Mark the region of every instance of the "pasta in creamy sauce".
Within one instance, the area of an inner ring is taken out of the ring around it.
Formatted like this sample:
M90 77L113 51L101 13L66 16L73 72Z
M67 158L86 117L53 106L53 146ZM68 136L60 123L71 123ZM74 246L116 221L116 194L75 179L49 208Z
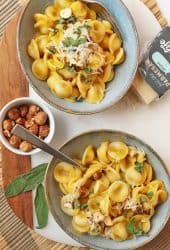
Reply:
M56 0L54 5L46 8L44 14L35 13L34 17L35 21L34 27L36 31L35 38L32 39L28 46L28 54L34 61L32 65L32 71L36 78L43 81L47 81L47 83L52 92L58 97L74 102L80 102L84 100L91 104L96 104L101 102L104 97L107 83L113 79L115 75L115 66L122 63L125 59L125 53L122 46L122 42L118 35L114 32L110 23L105 20L101 20L93 10L89 9L87 5L79 1L67 0Z
M58 163L54 170L54 177L64 195L61 200L61 208L67 215L72 216L72 225L75 230L80 233L87 233L91 235L98 235L118 241L122 241L148 233L151 227L151 219L154 214L157 205L166 201L168 195L163 182L153 177L153 168L148 162L144 151L127 145L122 142L113 142L111 143L107 141L102 143L96 150L91 144L85 150L81 160L78 160L82 165L81 169L64 162Z

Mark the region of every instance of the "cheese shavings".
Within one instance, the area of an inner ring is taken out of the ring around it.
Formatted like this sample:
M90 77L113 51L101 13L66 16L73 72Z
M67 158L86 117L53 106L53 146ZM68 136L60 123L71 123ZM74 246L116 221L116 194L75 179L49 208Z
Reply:
M92 41L89 35L89 31L90 27L86 21L81 22L77 21L76 23L69 23L66 28L63 32L63 36L61 41L58 45L52 44L52 45L56 50L60 59L71 66L75 66L81 68L79 69L84 69L88 64L88 60L89 56L94 54L95 53L101 55L101 60L102 61L104 61L104 56L99 53L101 49L100 46ZM93 72L94 75L98 72Z

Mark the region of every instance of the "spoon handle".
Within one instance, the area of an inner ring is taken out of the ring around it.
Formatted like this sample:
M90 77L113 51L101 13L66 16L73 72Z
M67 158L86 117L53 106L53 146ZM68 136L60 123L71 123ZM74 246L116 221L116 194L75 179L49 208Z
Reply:
M12 133L15 135L19 137L23 140L27 141L33 145L41 149L47 153L54 156L57 159L61 159L59 160L65 161L73 165L81 167L79 166L81 165L77 162L73 160L69 157L67 156L63 153L58 150L55 149L50 146L42 140L33 134L31 133L26 129L23 126L17 125L13 128Z

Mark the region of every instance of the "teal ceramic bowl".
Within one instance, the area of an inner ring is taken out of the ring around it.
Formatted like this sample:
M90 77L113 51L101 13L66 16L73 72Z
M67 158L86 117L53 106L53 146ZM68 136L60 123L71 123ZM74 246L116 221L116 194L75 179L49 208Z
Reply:
M127 250L138 248L144 245L156 237L164 227L170 215L170 179L164 163L153 149L145 143L139 139L132 135L122 132L107 130L102 130L98 131L94 131L85 133L78 136L72 139L59 149L66 154L73 158L81 158L84 150L87 145L93 145L97 148L101 142L106 141L121 141L131 145L135 146L144 150L147 156L149 161L153 167L155 176L163 181L168 192L169 193L167 201L156 208L155 213L151 220L151 230L147 236L141 236L134 239L128 240L121 242L117 242L113 240L109 240L102 237L97 237L86 235L81 235L76 232L73 228L71 222L71 217L67 216L60 208L60 200L63 195L60 190L58 185L53 177L53 171L58 161L57 159L53 159L49 165L46 174L45 182L46 194L47 199L49 208L53 216L56 221L67 234L80 243L93 249L104 250Z
M97 0L101 3L110 11L113 16L116 25L121 35L126 53L126 61L121 65L116 68L116 75L114 80L107 85L107 89L104 100L99 104L94 104L92 105L85 102L79 103L72 103L63 99L60 99L51 92L46 83L39 80L35 78L31 70L32 60L27 53L27 48L28 44L34 35L34 31L33 27L34 23L33 16L36 13L43 13L46 7L53 4L54 0L30 0L28 4L23 12L19 22L18 30L17 35L17 46L19 59L23 70L34 90L47 102L56 108L66 112L77 114L91 114L103 111L113 105L123 97L128 90L131 85L135 75L137 69L138 63L139 48L138 37L135 25L130 13L123 3L119 0Z

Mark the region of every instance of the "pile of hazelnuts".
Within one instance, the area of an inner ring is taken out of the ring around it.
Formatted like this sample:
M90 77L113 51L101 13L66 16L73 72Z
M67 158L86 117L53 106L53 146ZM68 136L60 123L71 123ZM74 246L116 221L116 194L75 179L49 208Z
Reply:
M44 139L48 136L49 132L49 121L47 113L43 112L39 106L32 104L34 105L24 105L17 107L12 108L7 112L7 116L3 122L3 133L4 135L8 140L11 146L18 149L22 150L24 152L29 152L34 148L32 144L28 143L27 141L23 141L17 136L11 134L11 131L16 124L17 124L21 125L27 129L32 133L42 139Z

